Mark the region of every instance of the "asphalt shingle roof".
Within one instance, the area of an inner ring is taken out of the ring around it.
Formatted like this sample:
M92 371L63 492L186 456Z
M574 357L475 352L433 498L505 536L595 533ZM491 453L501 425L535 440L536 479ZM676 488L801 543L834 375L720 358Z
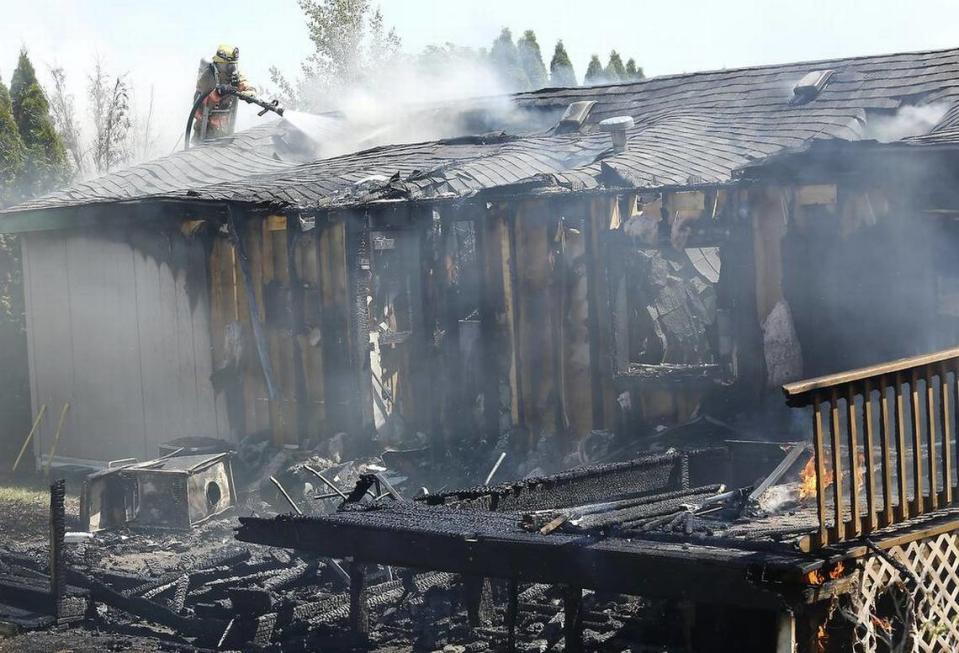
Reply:
M561 135L542 132L518 136L495 135L389 146L303 164L287 154L287 141L296 141L295 133L282 125L264 126L235 135L231 142L214 143L133 167L15 207L7 212L69 207L87 203L152 198L228 201L316 210L385 198L420 199L469 196L479 191L521 184L570 191L613 185L643 187L676 186L730 182L736 169L820 139L865 140L871 120L894 115L903 106L923 105L940 108L943 118L927 139L947 138L959 132L959 49L940 51L874 56L665 76L621 85L542 90L513 96L516 109L553 118L572 101L593 100L597 102L581 132ZM635 121L625 153L612 153L608 136L596 128L603 118L629 114ZM792 103L794 85L808 72L829 69L835 72L816 98L804 103ZM460 104L475 112L499 98ZM923 134L907 134L914 141L922 143Z

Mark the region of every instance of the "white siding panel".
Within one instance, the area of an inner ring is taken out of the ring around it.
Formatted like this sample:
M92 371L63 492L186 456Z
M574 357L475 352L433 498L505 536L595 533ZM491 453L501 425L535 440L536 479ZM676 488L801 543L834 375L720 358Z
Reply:
M47 404L47 415L34 448L36 453L47 453L63 403L71 403L57 452L59 456L103 461L126 457L148 458L156 456L159 443L185 435L229 436L229 425L209 382L212 365L209 326L209 300L203 244L176 236L169 237L170 259L166 260L164 245L149 255L121 240L88 233L48 232L28 235L25 249L28 337L34 416L41 405Z
M34 438L35 451L45 453L49 451L59 414L64 404L73 402L74 368L66 244L64 240L51 233L38 233L24 237L23 247L25 276L25 303L33 415L35 419L42 405L47 405L45 416ZM65 433L74 426L75 414L68 413L63 429ZM29 465L29 460L20 464Z

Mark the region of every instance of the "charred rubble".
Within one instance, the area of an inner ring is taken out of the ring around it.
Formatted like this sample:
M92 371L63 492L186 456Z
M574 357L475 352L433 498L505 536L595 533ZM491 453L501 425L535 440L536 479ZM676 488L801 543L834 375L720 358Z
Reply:
M760 507L750 496L751 486L728 490L720 478L747 477L758 460L766 466L784 457L780 446L747 448L748 466L734 469L730 447L676 450L510 482L430 493L424 485L438 481L424 458L405 452L406 475L387 468L383 457L337 463L319 456L247 443L236 452L198 454L195 447L172 446L166 458L113 471L134 480L140 470L205 468L194 460L237 461L233 504L226 511L211 505L209 519L152 523L156 510L114 524L107 520L111 500L124 501L129 489L115 480L98 495L103 511L81 504L81 515L64 514L62 480L51 486L50 531L47 541L0 547L0 619L7 633L23 632L16 641L30 643L30 631L56 629L69 642L78 629L95 633L100 644L173 650L198 648L224 650L415 650L480 651L498 649L538 651L570 649L571 636L589 650L622 650L639 641L683 651L694 632L678 600L642 599L611 587L581 590L574 610L569 586L495 575L495 565L450 571L447 563L400 565L409 545L442 561L444 549L403 540L386 517L397 514L403 522L421 523L433 534L456 533L467 538L515 533L541 540L562 539L568 549L579 540L639 537L655 542L741 539L752 528L758 536L749 549L775 551L809 524L735 525ZM366 538L396 552L397 560L363 560L346 532L335 552L315 550L309 527L325 519L370 521ZM795 445L768 483L780 483L808 447ZM191 499L165 484L168 502L187 507ZM111 473L98 472L83 479L86 494ZM90 515L103 513L92 534L73 530L91 526ZM290 541L288 527L308 529Z

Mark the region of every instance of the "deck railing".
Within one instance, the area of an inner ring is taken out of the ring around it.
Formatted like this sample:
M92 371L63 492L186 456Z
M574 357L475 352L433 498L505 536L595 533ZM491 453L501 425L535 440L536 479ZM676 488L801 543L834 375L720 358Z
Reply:
M959 499L956 483L956 411L959 398L956 376L959 365L959 347L790 384L782 387L790 407L811 407L816 478L816 496L819 526L810 546L819 547L855 539L871 532L953 504Z

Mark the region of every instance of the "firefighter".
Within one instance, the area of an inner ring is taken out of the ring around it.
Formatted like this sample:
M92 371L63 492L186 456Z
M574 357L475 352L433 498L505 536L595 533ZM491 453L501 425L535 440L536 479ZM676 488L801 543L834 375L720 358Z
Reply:
M193 141L198 142L232 134L235 126L238 99L230 94L222 94L216 89L221 86L229 86L248 95L255 95L256 91L239 71L238 66L239 48L226 44L220 44L211 62L202 59L199 69L194 102L203 94L210 92L206 99L197 109L194 119L194 132Z

